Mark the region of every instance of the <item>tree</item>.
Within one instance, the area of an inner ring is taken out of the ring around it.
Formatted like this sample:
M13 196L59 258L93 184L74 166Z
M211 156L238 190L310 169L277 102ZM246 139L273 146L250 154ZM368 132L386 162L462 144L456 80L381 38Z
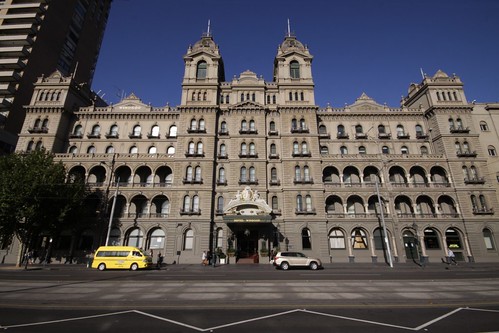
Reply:
M11 242L15 236L23 243L23 255L32 244L33 238L42 231L47 232L55 237L59 235L62 230L73 229L81 222L81 217L89 215L84 212L86 208L84 204L88 192L83 181L78 179L68 183L64 165L60 162L55 163L52 155L43 150L38 150L28 153L16 153L0 157L0 240Z

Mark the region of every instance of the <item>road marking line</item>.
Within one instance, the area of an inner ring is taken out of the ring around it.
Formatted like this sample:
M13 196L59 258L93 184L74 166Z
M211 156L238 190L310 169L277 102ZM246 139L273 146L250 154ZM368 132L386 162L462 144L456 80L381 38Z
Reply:
M417 327L416 326L416 330L420 330L432 324L441 320L458 312L464 309L462 308L458 308L448 313L434 319L424 324Z
M133 310L129 310L125 311L117 312L112 313L96 315L79 317L64 319L56 320L41 322L22 324L11 325L5 326L1 326L0 324L0 328L5 329L22 327L35 326L50 324L66 322L73 321L81 320L90 319L109 316L124 314L133 312Z
M132 310L132 312L146 316L163 321L164 321L181 326L193 329L197 331L204 331L206 330L193 326L180 322L165 318L151 314L137 310Z
M234 326L251 322L275 317L301 311L303 310L299 309L294 309L296 310L291 310L274 314L245 320L217 326L205 329L203 331L213 330L223 328Z
M322 316L331 317L341 319L366 323L383 326L408 330L415 330L414 328L384 323L367 320L348 317L337 315L323 313L314 311L306 310L300 310L303 312L314 314Z

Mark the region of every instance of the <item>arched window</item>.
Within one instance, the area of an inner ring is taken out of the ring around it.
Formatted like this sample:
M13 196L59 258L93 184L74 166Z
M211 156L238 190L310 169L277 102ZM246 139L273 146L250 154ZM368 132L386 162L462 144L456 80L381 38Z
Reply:
M367 249L368 247L367 236L364 230L360 228L355 228L352 232L351 236L351 240L353 249Z
M250 131L255 131L256 127L255 125L255 121L254 120L250 120L249 123L249 127Z
M204 131L205 129L205 121L204 119L200 119L199 124L199 130Z
M256 180L256 171L254 167L250 167L249 170L249 179L251 182L255 182Z
M329 154L329 151L327 146L321 146L320 149L320 153L323 154Z
M255 145L254 143L250 143L249 146L249 155L251 156L255 156L256 154L256 150Z
M140 137L141 133L141 126L139 125L137 125L133 127L133 136L138 137Z
M192 199L193 207L193 212L198 212L200 211L199 202L200 204L199 197L200 196L196 195L194 196L193 197L193 201Z
M276 182L277 180L277 170L274 166L272 169L271 167L271 180L272 182Z
M141 248L143 245L143 232L138 228L133 228L129 233L127 241L127 245L129 246L133 246L139 248Z
M378 133L381 134L386 134L386 129L384 125L379 125L378 128Z
M223 246L223 238L224 240L223 234L223 230L222 228L218 228L216 231L216 248L222 248Z
M116 125L112 125L110 128L110 129L109 133L111 137L117 137L118 135L118 126Z
M462 246L460 236L458 231L454 228L448 228L445 233L447 248L452 249L462 249Z
M385 154L389 154L390 152L390 150L388 146L383 146L382 149L382 153Z
M269 127L271 132L275 132L276 130L276 125L274 121L272 121L269 123Z
M169 148L168 146L167 153L169 155L174 155L175 153L175 147L171 146Z
M35 148L37 150L39 150L43 148L43 144L41 140L37 141Z
M72 154L76 154L78 151L77 147L73 145L73 146L70 147L68 152Z
M225 183L226 178L225 174L225 170L222 166L222 168L220 168L218 174L218 178L220 183Z
M203 144L202 142L198 142L197 145L197 149L196 153L199 155L202 155L203 153Z
M290 77L294 79L296 79L300 78L300 64L297 62L299 61L291 61L290 64Z
M247 156L247 145L246 143L242 143L241 146L241 155L245 156L246 154Z
M244 183L247 182L247 171L246 167L242 166L244 167L241 167L240 172L240 182Z
M303 199L301 195L297 195L296 200L296 210L299 212L303 211Z
M33 150L34 145L34 141L32 140L28 143L26 151L29 152Z
M491 156L497 156L497 153L495 147L491 145L489 145L487 149L488 151L488 155Z
M272 155L276 155L277 153L277 151L276 144L272 143L270 146L270 154Z
M490 229L486 228L482 230L483 236L483 237L485 244L486 249L489 250L495 250L495 247L494 238Z
M302 181L301 180L301 168L299 166L295 166L295 180L298 182Z
M309 229L307 228L303 228L301 233L302 241L302 250L311 249L311 234Z
M87 153L92 154L96 153L96 149L95 146L92 145L87 148Z
M299 155L299 143L295 141L293 144L293 154L297 155L298 153Z
M271 201L272 205L272 210L278 210L278 200L277 196L273 196Z
M220 127L220 132L223 133L228 133L227 123L224 121L222 121Z
M83 129L82 125L79 125L75 126L73 133L76 137L81 137L83 134Z
M338 125L337 128L337 133L339 137L343 137L345 134L345 129L344 125Z
M174 125L170 127L168 137L176 137L177 135L177 126Z
M226 146L225 144L221 144L220 147L219 151L219 155L222 157L226 157L227 155L226 150Z
M47 129L48 127L48 119L44 119L42 124L42 128Z
M356 125L355 128L355 132L358 134L363 134L363 127L360 125Z
M454 130L455 129L454 120L451 118L449 118L448 121L450 130Z
M424 231L424 241L426 249L440 249L440 245L439 238L435 230L431 228L426 228Z
M165 233L162 229L158 228L155 228L150 234L149 245L149 249L163 249L165 245Z
M98 125L94 125L92 129L91 135L94 136L99 136L100 134L100 126Z
M426 146L422 146L421 145L420 150L421 155L427 155L428 153L428 148Z
M312 199L310 195L306 195L305 199L306 209L307 212L312 212L313 210L312 203Z
M470 171L472 179L476 180L477 178L478 180L478 175L477 170L475 166L471 166L470 169Z
M404 127L402 125L398 125L397 128L397 135L398 137L402 137L406 135L405 134Z
M247 122L246 120L242 120L241 123L241 129L242 131L246 131L247 129Z
M329 239L330 249L345 249L345 237L343 232L339 229L335 228L336 229L332 229L329 235Z
M196 78L199 79L206 79L207 73L207 63L204 61L199 61L197 65Z
M307 142L303 141L305 142L302 142L301 146L302 152L303 155L307 155L308 153L308 147Z
M137 154L138 152L138 148L136 146L132 146L131 148L130 146L129 153L132 154Z
M197 121L196 119L192 119L190 123L190 130L194 131L197 130Z
M346 155L348 154L348 150L346 146L341 146L340 149L340 154L342 155Z
M195 180L198 182L200 182L202 178L201 177L201 167L199 166L198 165L195 169Z
M159 137L159 133L160 129L158 125L154 125L153 127L152 125L151 132L151 137L157 137L155 138Z
M424 135L423 129L421 125L416 125L415 127L416 137L422 137L420 136Z
M115 150L113 146L111 145L106 148L106 153L110 154L115 152Z
M373 233L373 237L374 245L376 250L382 250L385 248L383 242L384 244L383 240L384 238L382 229L378 228L376 228Z
M483 131L487 131L489 130L488 127L487 123L484 121L480 121L480 130Z
M192 250L193 248L194 233L192 229L187 229L184 233L184 237L183 250Z
M150 148L149 146L148 153L149 154L156 154L157 152L157 148L155 146L151 146Z
M304 166L303 171L304 169L304 181L306 182L310 182L311 180L310 174L310 170L308 166Z
M188 154L193 155L195 152L195 143L191 141L190 143L189 141L188 148Z
M190 212L191 210L191 199L188 195L184 196L183 205L183 211L186 212Z
M193 177L193 168L192 166L188 166L186 170L186 180L188 181L192 181Z
M401 154L409 154L409 150L408 147L404 146L402 146L401 149Z
M359 154L366 154L366 147L364 146L360 146L359 149Z
M458 129L463 129L463 124L461 119L459 118L456 119L456 124Z
M219 196L217 200L217 211L220 213L222 213L224 209L224 198L223 196Z

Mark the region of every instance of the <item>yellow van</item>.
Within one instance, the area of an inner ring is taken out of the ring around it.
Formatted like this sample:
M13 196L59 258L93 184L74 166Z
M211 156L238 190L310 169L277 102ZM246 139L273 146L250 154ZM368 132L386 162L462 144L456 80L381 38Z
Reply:
M96 268L102 271L106 269L129 269L134 271L141 268L148 268L152 266L152 258L142 252L142 250L138 248L129 246L101 246L95 253L91 267Z

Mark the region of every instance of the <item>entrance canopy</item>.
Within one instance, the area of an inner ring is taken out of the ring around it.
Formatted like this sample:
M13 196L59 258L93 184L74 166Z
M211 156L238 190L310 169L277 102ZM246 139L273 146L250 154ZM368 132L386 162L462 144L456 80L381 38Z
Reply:
M228 216L235 215L243 215L248 219L251 217L256 220L260 218L265 218L267 215L269 219L271 214L272 210L265 200L261 198L257 190L253 191L249 186L246 186L243 191L238 191L235 198L231 199L230 201L224 209L224 215Z

